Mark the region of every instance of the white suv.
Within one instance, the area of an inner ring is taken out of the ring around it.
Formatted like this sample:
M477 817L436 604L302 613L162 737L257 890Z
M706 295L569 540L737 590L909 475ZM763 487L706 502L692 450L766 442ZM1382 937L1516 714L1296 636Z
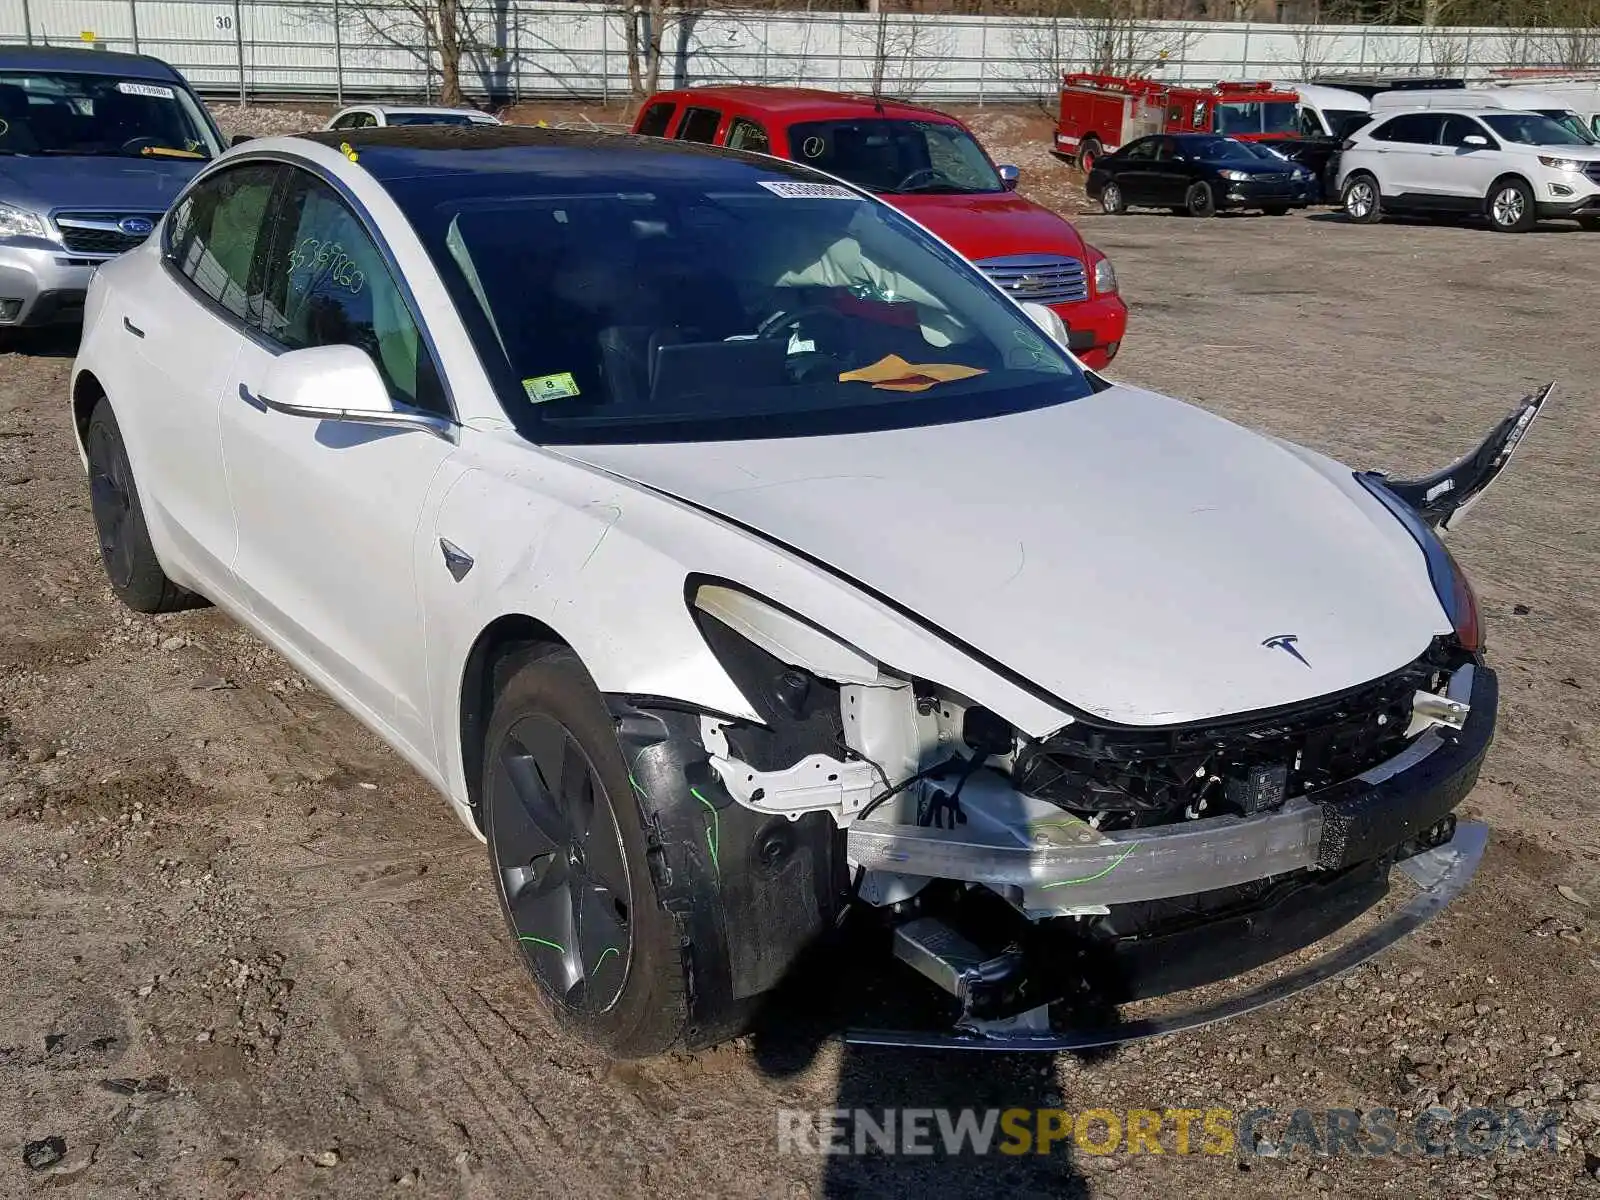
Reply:
M1386 212L1414 215L1484 215L1495 230L1523 232L1539 219L1574 218L1586 229L1600 229L1600 145L1540 114L1502 109L1425 110L1396 114L1359 130L1344 142L1337 183L1347 215L1356 222L1373 222Z

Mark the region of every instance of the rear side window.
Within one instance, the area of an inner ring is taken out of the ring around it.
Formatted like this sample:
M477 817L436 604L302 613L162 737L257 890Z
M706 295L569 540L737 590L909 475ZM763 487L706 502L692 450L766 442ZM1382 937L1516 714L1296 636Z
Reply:
M691 108L684 113L676 134L677 139L709 144L713 142L721 119L721 114L717 109Z
M1371 135L1375 140L1412 144L1437 144L1443 124L1443 118L1437 114L1413 113L1396 116L1373 131Z
M253 164L217 172L192 189L176 207L168 224L166 258L199 291L242 320L254 320L259 313L268 238L264 234L269 205L281 169L272 164Z
M449 415L438 374L417 322L378 249L355 214L330 187L304 171L295 171L287 188L277 224L276 242L266 280L262 332L291 349L341 344L356 346L369 353L396 402Z
M766 131L762 126L746 118L736 118L731 124L725 144L730 148L759 153L770 153L770 141Z
M658 102L646 108L637 131L639 135L657 137L665 136L676 106L671 102Z

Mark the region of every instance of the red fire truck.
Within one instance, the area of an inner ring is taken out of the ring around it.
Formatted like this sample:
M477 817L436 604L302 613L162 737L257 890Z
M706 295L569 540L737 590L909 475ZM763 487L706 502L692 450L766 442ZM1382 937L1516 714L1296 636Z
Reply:
M1298 95L1267 82L1220 82L1210 87L1178 86L1144 78L1085 73L1065 73L1062 82L1058 125L1054 140L1056 154L1074 159L1086 173L1096 158L1136 138L1159 132L1214 132L1251 140L1294 137L1298 132Z

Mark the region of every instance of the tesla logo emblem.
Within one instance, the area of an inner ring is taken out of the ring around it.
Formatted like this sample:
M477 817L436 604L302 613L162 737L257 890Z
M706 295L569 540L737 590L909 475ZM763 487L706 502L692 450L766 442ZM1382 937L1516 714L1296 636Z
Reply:
M1267 648L1281 649L1308 668L1310 664L1296 647L1298 636L1293 634L1282 634L1271 636L1263 640L1262 645Z
M118 222L118 227L122 232L131 236L147 236L153 231L154 225L153 221L144 217L125 217Z

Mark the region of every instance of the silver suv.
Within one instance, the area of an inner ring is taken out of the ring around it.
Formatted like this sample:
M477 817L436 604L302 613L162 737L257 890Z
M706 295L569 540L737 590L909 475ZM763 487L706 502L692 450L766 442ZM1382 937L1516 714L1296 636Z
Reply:
M174 68L154 58L88 50L0 46L0 327L32 326L80 319L87 286L97 265L143 242L186 182L225 145L208 111Z

